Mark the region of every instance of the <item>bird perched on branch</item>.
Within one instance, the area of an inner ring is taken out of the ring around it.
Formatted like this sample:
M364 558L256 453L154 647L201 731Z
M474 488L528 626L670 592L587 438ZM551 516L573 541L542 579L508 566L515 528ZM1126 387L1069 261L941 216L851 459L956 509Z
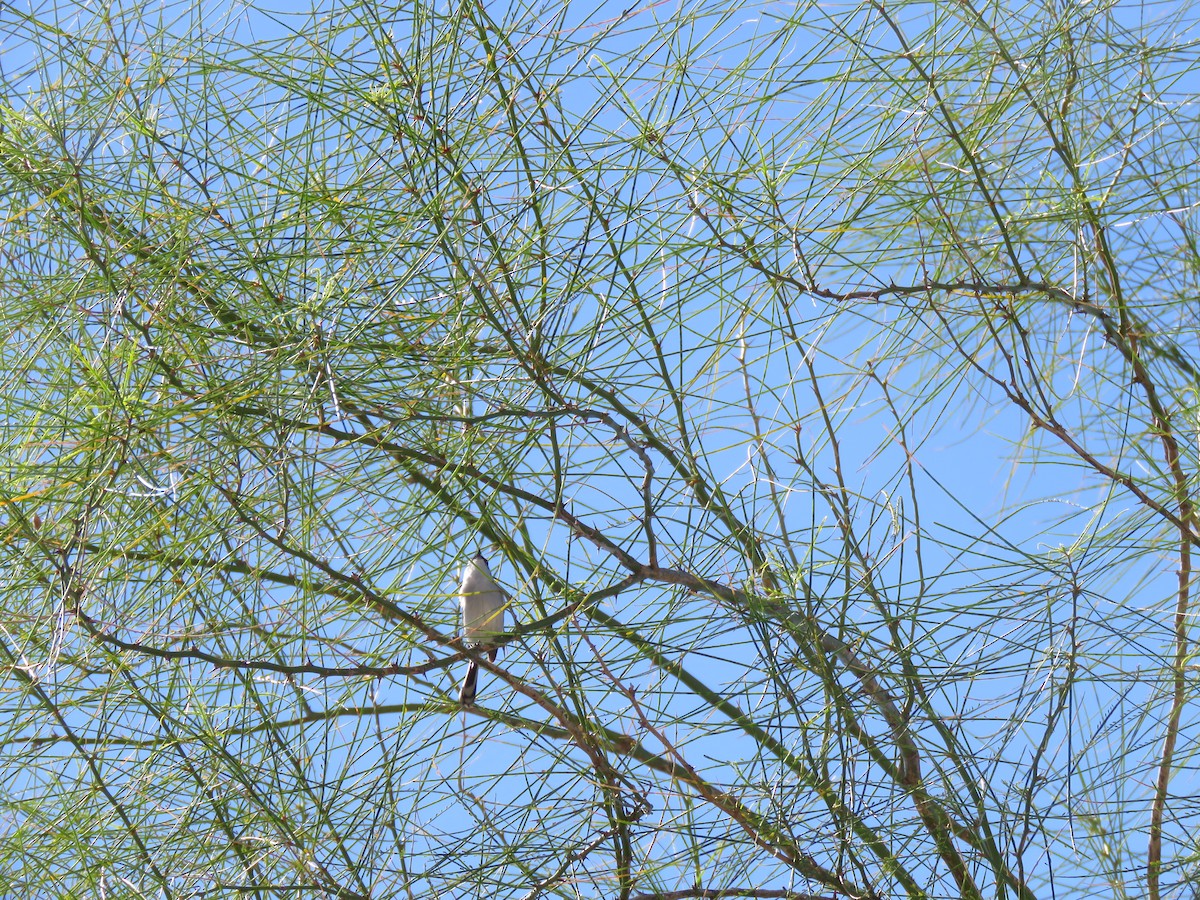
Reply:
M504 632L505 594L492 577L486 558L481 554L477 554L465 565L460 588L464 643L477 647L485 647ZM478 662L471 660L460 691L460 703L464 706L472 706L475 700L478 675ZM489 660L495 662L499 649L493 646L488 649Z

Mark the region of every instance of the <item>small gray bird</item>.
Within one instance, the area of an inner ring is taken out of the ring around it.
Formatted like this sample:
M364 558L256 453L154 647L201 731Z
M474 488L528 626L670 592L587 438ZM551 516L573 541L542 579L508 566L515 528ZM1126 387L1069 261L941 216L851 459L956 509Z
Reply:
M504 614L506 599L504 592L493 579L486 558L481 554L477 554L465 565L460 590L464 643L477 647L486 646L498 636L504 634ZM464 706L471 706L475 702L478 673L478 663L471 659L460 692L460 703ZM488 652L489 659L494 662L497 657L498 649L492 646Z

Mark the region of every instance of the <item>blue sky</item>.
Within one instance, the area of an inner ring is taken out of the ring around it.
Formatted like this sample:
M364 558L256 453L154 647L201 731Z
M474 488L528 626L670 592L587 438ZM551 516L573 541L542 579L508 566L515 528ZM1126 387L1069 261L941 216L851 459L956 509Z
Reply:
M448 476L463 507L512 543L501 545L437 503L379 446L299 429L242 433L211 414L228 397L359 434L337 385L354 384L356 403L378 405L377 432L400 445L423 441L543 497L557 492L589 523L646 557L643 478L649 458L661 563L740 586L753 578L731 535L670 468L681 418L703 466L819 621L897 679L905 651L927 677L929 705L976 754L971 771L938 771L937 790L956 800L975 794L1000 823L1032 795L1044 852L1027 854L1037 892L1089 896L1105 865L1139 883L1154 760L1159 752L1175 561L1143 505L1080 464L1004 398L1003 297L854 295L928 280L1011 280L1000 222L1024 242L1017 256L1030 274L1088 298L1101 291L1081 209L1093 203L1116 245L1138 313L1194 355L1194 231L1192 145L1196 24L1185 4L1115 4L1090 21L1084 7L988 6L983 15L1020 53L1019 65L971 54L981 30L959 4L905 4L892 17L942 91L912 75L896 32L871 5L601 6L487 7L494 21L519 22L498 79L458 6L400 7L388 22L340 5L305 14L215 5L116 8L112 26L91 30L104 10L47 4L0 13L6 125L45 161L63 148L87 161L91 186L273 339L271 350L226 338L186 343L155 316L162 282L128 259L129 293L97 290L85 260L28 265L45 283L82 285L49 326L31 315L38 277L24 275L10 305L10 333L47 334L47 355L77 353L13 421L33 435L62 407L88 410L90 377L111 377L157 426L136 437L96 532L113 557L96 565L91 614L118 632L164 648L197 644L244 658L416 664L445 652L336 591L316 558L451 634L458 562L483 545L526 623L564 607L550 576L596 591L622 575L611 555L576 538L536 505ZM559 878L560 844L604 859L591 762L560 736L537 703L484 674L480 702L526 720L492 722L446 709L462 667L382 680L285 678L184 663L172 668L134 654L136 689L103 672L62 675L68 722L112 747L104 761L120 794L162 784L145 824L187 823L153 855L191 854L187 838L213 828L205 782L167 752L120 742L179 735L214 774L276 872L322 868L351 889L523 896L535 881ZM834 840L809 788L613 627L581 616L507 647L501 664L524 683L562 686L561 703L658 749L641 716L757 809ZM795 645L711 598L661 586L623 593L600 608L766 720L793 753L810 753L881 829L912 808L870 779L867 754L842 732L813 745L830 705ZM1056 413L1105 459L1161 488L1139 398L1086 310L1022 297L1028 344ZM807 889L669 779L632 765L624 789L653 803L636 836L646 888L676 889L714 877ZM1023 86L1079 126L1080 188L1058 164ZM142 312L196 393L172 395L147 363L149 341L112 314L118 301ZM59 759L83 796L91 784L85 758L69 752L27 772L11 794L64 797ZM578 373L593 373L667 440L644 446L629 417L624 439ZM187 554L246 566L181 566L173 577L135 560L165 529ZM529 117L546 101L561 140L531 126L513 153L498 84ZM867 562L851 565L837 515L839 471L879 597L864 588ZM520 357L542 339L565 399L551 399ZM976 191L947 122L966 133L997 196ZM417 414L450 410L466 393L479 426L442 429ZM584 897L609 895L602 864L581 863L568 880ZM1195 414L1185 379L1158 359L1181 422ZM48 832L10 801L10 841ZM1169 828L1186 862L1192 814L1181 799ZM1079 677L1059 724L1044 729L1071 666ZM269 540L285 514L306 558ZM267 527L255 534L228 498L243 495ZM215 872L228 863L220 834L204 838ZM5 212L12 231L40 207L16 201ZM445 213L478 185L480 213ZM96 695L122 706L129 718L97 716ZM1053 26L1058 16L1077 30L1073 52ZM1184 425L1186 465L1198 465L1193 428ZM1181 758L1190 760L1196 733L1187 720ZM440 122L454 140L421 144ZM141 495L178 477L175 496ZM1068 92L1070 52L1084 76ZM1193 794L1190 767L1173 790ZM1174 53L1145 51L1170 36Z

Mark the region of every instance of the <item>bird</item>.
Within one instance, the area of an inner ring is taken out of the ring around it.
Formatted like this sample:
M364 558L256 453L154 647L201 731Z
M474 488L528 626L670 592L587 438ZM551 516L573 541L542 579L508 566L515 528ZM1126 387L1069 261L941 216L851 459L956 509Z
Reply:
M504 633L505 594L492 577L486 558L481 553L475 555L464 567L460 590L464 643L476 647L485 646ZM478 662L471 659L459 695L460 704L465 707L473 706L475 700L478 675ZM495 662L499 648L493 646L488 649L489 660Z

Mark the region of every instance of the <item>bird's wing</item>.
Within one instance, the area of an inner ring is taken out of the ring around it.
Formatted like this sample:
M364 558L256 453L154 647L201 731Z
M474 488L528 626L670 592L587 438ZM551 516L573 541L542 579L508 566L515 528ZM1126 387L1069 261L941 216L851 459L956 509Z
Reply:
M465 637L474 638L489 634L499 634L504 632L504 610L506 603L506 597L503 591L489 575L472 565L465 574L460 593Z

